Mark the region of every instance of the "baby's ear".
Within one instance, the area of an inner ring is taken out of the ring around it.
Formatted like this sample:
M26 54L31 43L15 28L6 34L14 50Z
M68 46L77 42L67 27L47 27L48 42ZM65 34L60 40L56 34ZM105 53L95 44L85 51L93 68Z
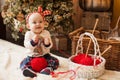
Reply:
M27 22L26 27L29 29L30 28L28 23Z

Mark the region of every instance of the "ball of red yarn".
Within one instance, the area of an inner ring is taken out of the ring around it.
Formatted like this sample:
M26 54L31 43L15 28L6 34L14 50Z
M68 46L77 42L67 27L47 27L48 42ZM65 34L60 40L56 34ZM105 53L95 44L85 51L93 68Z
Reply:
M76 63L80 63L80 61L84 56L85 58L86 54L82 54L78 53L78 55L77 55L74 57L73 57L72 61Z
M100 64L101 62L101 60L100 59L96 59L96 65Z
M40 72L42 69L46 68L48 64L47 63L46 59L43 57L35 57L37 58L33 58L31 61L31 64L32 70L36 72Z
M85 57L81 59L79 64L88 65L93 65L93 59L90 57Z
M79 64L88 65L93 65L93 60L91 56L84 54L79 54L73 58L72 61Z

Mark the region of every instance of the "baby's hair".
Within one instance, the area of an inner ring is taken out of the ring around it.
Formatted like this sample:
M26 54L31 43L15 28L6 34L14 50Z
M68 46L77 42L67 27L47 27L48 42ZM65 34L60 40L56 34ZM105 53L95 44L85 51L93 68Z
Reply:
M38 11L34 12L28 14L26 18L26 23L28 23L29 18L32 14L37 13L39 13L43 18L43 20L46 15L50 15L51 13L51 11L47 10L43 11L42 7L40 5L38 8Z

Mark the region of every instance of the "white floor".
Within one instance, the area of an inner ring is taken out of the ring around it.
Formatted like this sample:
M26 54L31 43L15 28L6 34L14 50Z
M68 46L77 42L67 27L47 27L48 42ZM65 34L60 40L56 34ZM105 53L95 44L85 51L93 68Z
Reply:
M63 77L65 78L59 76L56 78L52 78L51 74L50 76L44 75L38 73L38 77L37 77L33 79L28 78L23 76L21 70L19 69L19 65L21 61L25 57L29 54L25 53L26 49L24 47L20 46L14 44L0 39L0 80L71 80L67 77L71 77L67 75L65 76ZM100 76L99 79L91 79L94 80L120 80L120 72L115 71L105 70L105 71L104 75ZM57 56L56 56L60 61L60 65L59 69L54 72L63 72L68 70L68 59ZM84 79L80 78L82 79L73 79L76 80L86 80L88 79ZM53 56L55 56L54 54Z

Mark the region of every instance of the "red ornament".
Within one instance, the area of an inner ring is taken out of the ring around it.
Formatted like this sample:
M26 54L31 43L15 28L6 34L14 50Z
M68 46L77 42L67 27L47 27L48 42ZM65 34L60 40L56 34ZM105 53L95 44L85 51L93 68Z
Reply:
M46 59L42 57L35 57L37 58L33 58L30 63L31 63L31 68L32 66L33 71L38 72L39 72L43 69L47 67L48 64L47 63Z
M21 33L23 30L23 28L20 27L19 30Z

